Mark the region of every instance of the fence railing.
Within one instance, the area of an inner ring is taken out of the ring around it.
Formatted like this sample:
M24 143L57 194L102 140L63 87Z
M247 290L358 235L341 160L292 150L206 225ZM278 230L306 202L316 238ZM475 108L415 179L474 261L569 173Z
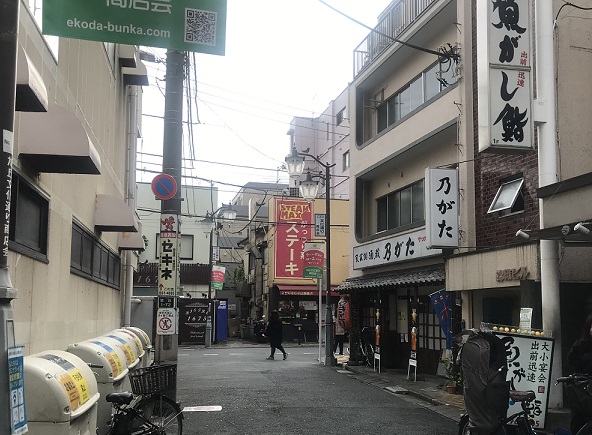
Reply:
M354 51L354 78L375 60L388 47L395 42L392 38L397 38L421 15L438 0L398 0L381 20L374 29L358 46Z

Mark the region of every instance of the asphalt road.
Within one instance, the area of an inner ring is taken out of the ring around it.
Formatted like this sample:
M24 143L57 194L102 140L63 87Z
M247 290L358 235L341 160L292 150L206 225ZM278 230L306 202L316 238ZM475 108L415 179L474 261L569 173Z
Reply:
M356 379L342 370L323 366L318 363L318 350L314 347L288 347L289 356L285 362L276 352L276 360L268 361L269 349L265 347L246 347L242 348L195 348L179 350L177 389L177 399L183 407L212 407L219 410L185 411L184 435L207 434L356 434L453 435L457 430L456 422L436 413L413 400L406 399Z

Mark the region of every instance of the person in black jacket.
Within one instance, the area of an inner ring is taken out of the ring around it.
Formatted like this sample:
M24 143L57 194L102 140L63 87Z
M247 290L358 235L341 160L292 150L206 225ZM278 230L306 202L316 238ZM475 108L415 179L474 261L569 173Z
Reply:
M269 340L271 351L271 355L266 359L270 360L274 360L274 354L276 349L280 350L283 354L283 359L286 360L288 355L284 349L281 344L282 338L282 325L278 311L275 310L271 313L269 321L266 328L265 333Z
M575 341L568 354L567 361L572 366L576 373L592 375L592 314L586 318L583 327L581 337ZM573 409L572 410L571 432L575 434L592 416Z

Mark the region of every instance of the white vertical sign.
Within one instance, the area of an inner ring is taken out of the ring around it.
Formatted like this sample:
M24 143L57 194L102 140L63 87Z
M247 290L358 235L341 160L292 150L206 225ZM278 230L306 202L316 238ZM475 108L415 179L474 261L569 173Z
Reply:
M425 196L426 218L426 243L428 249L435 248L454 248L459 246L458 200L458 174L457 169L451 169L427 168L425 171Z
M159 243L158 291L158 296L176 296L176 292L178 284L179 270L179 242L180 238L179 223L179 216L172 214L161 214L160 236Z
M531 42L531 15L530 0L514 0L506 2L496 1L477 1L477 52L479 149L480 151L500 149L533 150L533 133L534 125L532 117Z

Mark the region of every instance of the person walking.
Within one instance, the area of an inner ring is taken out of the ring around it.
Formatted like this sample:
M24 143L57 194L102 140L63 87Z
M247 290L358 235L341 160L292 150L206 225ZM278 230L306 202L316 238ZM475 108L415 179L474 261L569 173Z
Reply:
M271 351L270 356L266 359L270 360L274 360L274 355L276 349L280 350L283 354L283 359L286 360L288 354L284 349L281 343L282 339L282 325L278 311L274 310L271 314L266 328L265 333L269 340Z
M349 316L348 307L349 300L347 296L342 296L338 302L337 307L337 314L334 319L335 335L335 341L333 351L334 355L337 351L337 347L339 346L339 355L343 355L343 347L347 330L348 329L347 320Z
M576 340L568 354L567 361L572 366L576 373L592 375L592 314L585 319L580 338ZM576 434L581 427L592 417L592 409L585 413L580 410L572 409L572 419L570 428L572 433Z

